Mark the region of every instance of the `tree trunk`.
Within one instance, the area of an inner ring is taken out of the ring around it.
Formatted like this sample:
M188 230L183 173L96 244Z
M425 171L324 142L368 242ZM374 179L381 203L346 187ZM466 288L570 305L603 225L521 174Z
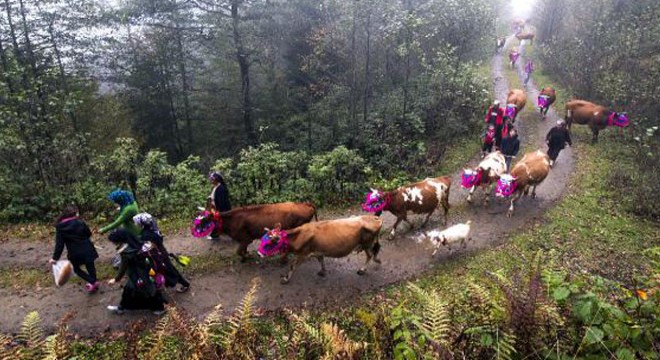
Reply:
M184 119L186 124L188 152L192 152L193 142L193 135L190 112L189 89L188 79L183 51L183 47L181 30L177 26L176 33L177 46L179 71L182 79L182 86L184 105Z
M371 19L371 12L369 8L366 20L366 46L365 71L365 79L363 105L363 123L366 124L368 116L368 102L370 87L370 64L371 58L370 54L371 40L371 31L370 27Z
M231 7L232 29L234 43L236 50L236 56L239 67L241 80L242 110L244 127L246 134L247 143L254 146L257 142L252 115L251 93L249 72L250 68L249 56L246 51L243 44L241 35L239 31L240 19L238 11L239 0L232 0Z
M48 31L55 55L59 70L59 75L61 83L63 89L66 94L70 94L70 90L66 76L61 56L61 53L57 44L54 34L53 24L54 22L54 17L49 23L48 27ZM67 113L71 121L72 127L75 133L78 133L78 126L76 116L74 112L71 107L67 107Z

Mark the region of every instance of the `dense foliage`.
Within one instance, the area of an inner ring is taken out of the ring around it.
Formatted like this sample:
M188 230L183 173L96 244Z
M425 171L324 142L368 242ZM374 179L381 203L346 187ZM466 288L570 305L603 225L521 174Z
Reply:
M492 4L485 0L325 1L311 0L269 1L246 0L162 1L128 0L115 7L103 0L29 2L22 0L7 0L0 3L0 186L0 220L16 221L48 217L72 199L96 214L103 209L102 193L115 186L128 186L156 212L168 213L176 204L200 202L201 175L216 164L229 175L237 204L307 198L322 203L339 201L355 194L367 180L427 176L442 160L444 151L458 137L472 134L488 97L486 80L477 74L494 22Z
M660 36L660 2L652 0L632 1L606 0L580 1L574 0L540 1L533 22L537 27L542 50L536 52L547 72L564 84L575 97L599 103L616 111L628 111L633 122L631 145L637 148L636 158L639 162L639 170L632 173L619 173L617 179L618 185L633 198L629 206L639 214L656 219L660 218L660 145L659 117L660 105L656 96L660 90L660 48L657 40Z

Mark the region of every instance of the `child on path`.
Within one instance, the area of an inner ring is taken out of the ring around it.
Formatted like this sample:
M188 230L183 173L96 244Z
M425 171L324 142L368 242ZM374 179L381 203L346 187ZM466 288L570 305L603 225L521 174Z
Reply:
M85 289L89 294L93 294L98 290L99 286L96 275L96 271L94 262L98 258L98 254L91 240L91 232L89 228L83 220L79 218L79 212L76 206L71 205L67 207L57 221L56 226L56 243L52 258L48 262L54 265L60 258L65 247L67 250L67 258L71 262L75 274L87 282ZM84 264L86 271L81 269Z

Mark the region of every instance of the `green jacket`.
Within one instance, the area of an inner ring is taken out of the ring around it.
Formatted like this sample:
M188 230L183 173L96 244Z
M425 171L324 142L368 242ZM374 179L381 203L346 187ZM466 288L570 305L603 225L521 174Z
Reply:
M99 230L101 233L105 233L115 229L119 227L119 226L123 226L127 231L136 236L140 236L142 229L136 225L133 220L133 217L139 213L139 210L137 202L134 202L121 208L119 215L115 221Z

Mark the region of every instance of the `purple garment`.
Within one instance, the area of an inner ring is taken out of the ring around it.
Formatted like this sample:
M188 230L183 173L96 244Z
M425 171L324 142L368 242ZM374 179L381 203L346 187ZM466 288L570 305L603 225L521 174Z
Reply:
M534 71L534 67L532 62L531 60L527 62L524 69L525 73L530 73Z

